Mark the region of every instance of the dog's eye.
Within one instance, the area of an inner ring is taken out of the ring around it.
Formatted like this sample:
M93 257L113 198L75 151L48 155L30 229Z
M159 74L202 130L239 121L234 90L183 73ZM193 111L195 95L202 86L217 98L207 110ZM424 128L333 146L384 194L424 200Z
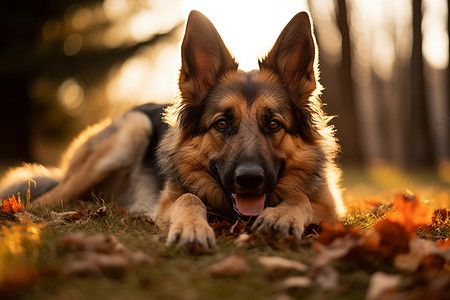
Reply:
M274 119L273 119L269 122L269 126L270 130L276 130L280 128L281 124L278 120Z
M222 130L226 128L227 126L228 125L226 120L224 119L220 119L216 122L215 126L217 129Z

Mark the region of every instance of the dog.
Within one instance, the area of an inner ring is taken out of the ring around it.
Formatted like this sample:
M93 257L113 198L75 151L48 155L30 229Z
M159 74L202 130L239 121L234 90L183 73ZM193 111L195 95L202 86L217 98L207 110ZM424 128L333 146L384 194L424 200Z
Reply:
M89 128L74 141L65 155L59 168L51 170L39 165L29 165L9 171L0 185L0 197L29 191L34 205L52 205L64 203L71 198L79 198L94 192L114 201L132 211L143 211L153 218L165 234L169 245L196 245L206 248L215 247L216 238L207 218L208 211L235 220L253 218L252 230L284 237L291 235L300 240L307 224L336 219L344 209L339 186L340 172L334 161L339 149L330 120L321 109L317 45L309 16L305 11L295 15L282 31L271 50L259 63L259 70L245 72L238 69L238 64L228 50L213 24L200 12L192 11L188 18L181 47L182 60L179 78L179 96L169 105L143 104L121 115ZM29 185L27 178L37 184Z

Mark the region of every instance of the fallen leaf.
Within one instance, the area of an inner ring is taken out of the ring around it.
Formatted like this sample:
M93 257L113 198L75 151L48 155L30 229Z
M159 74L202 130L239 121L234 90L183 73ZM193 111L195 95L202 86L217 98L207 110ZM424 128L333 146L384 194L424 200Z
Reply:
M4 297L14 299L17 297L17 293L30 286L35 283L39 276L38 272L29 268L21 266L14 266L7 268L3 268L0 280L0 294Z
M446 264L450 260L446 260L442 255L434 254L429 254L424 256L421 262L419 269L425 271L429 273L433 273L437 274L441 273L444 268Z
M309 277L305 276L293 276L295 277L290 277L284 280L282 284L286 289L299 289L308 288L312 286L313 282Z
M424 256L428 255L431 251L437 248L434 242L417 238L414 238L409 241L409 247L410 251L407 253L396 255L394 259L394 266L402 270L412 272L416 271L423 260Z
M212 227L214 231L216 236L235 237L249 230L248 226L248 222L245 222L237 221L233 224L232 224L226 220L222 220L224 221L218 222L209 223L211 227Z
M101 234L86 236L85 232L68 233L62 239L62 246L66 248L81 251L96 252L107 253L111 253L115 249L118 244L117 239L112 235L106 237Z
M87 253L88 260L97 265L102 272L109 277L113 277L115 278L123 276L125 271L131 266L130 262L125 256L116 254Z
M371 277L368 290L366 297L366 300L376 300L380 299L384 295L386 295L395 291L401 286L402 280L401 275L393 275L387 274L383 272L375 272Z
M51 220L50 223L54 225L64 225L67 223L75 222L83 218L84 217L84 213L80 211L74 211L58 213L53 211L50 212L50 216Z
M93 213L91 215L90 213L88 217L91 219L96 220L105 217L107 214L107 208L104 206L99 208Z
M16 217L17 217L18 221L23 224L35 223L39 223L43 221L43 219L26 211L22 213L17 212L13 215Z
M378 232L380 236L379 248L377 250L378 253L385 257L393 257L398 254L408 253L409 249L409 241L410 237L408 233L402 225L398 223L394 222L389 219L386 219L379 222L374 226L374 230Z
M438 247L443 248L449 248L450 246L450 239L446 239L448 240L440 241L435 242L437 243Z
M394 200L395 212L388 216L388 219L396 223L400 224L405 230L409 235L414 234L417 229L422 226L426 225L430 223L432 219L432 211L430 207L425 205L421 204L417 197L413 195L398 195Z
M240 276L249 271L249 267L246 261L242 255L237 254L230 256L209 267L209 273L214 276L219 277L236 277Z
M321 244L322 243L317 243L313 245L314 249L317 253L313 260L312 265L315 268L321 268L329 264L333 260L345 257L358 243L358 240L348 236L346 237L338 238L333 241L330 245L326 246Z
M239 237L235 240L235 244L239 247L244 247L248 245L249 244L250 236L250 235L246 233L243 233L238 236Z
M225 220L224 220L220 222L209 223L209 224L213 229L215 233L216 236L225 235L225 236L230 235L229 232L232 225L231 224L231 223Z
M66 276L78 276L82 277L89 276L97 276L101 275L101 272L99 267L95 264L88 260L81 259L77 259L75 260L71 260L65 263L62 267L62 273Z
M105 236L98 234L90 236L86 236L84 232L69 233L63 237L61 243L65 250L77 251L77 258L70 260L63 265L62 272L67 276L95 276L104 275L115 278L122 277L132 266L144 263L153 264L154 260L148 255L140 251L136 252L130 251L122 244L118 241L114 235Z
M302 263L294 260L291 260L280 257L273 256L271 257L265 256L258 259L259 263L261 263L266 271L272 273L272 272L281 273L285 273L293 271L302 272L306 272L308 269L308 267Z
M450 248L440 248L434 241L426 240L419 238L415 237L410 240L410 249L409 253L397 255L394 260L394 265L398 268L402 270L412 272L416 271L420 268L427 270L434 269L438 269L442 267L446 262L450 262Z
M343 223L339 222L331 222L327 221L320 224L321 228L320 234L319 235L318 242L324 245L328 245L332 243L335 239L347 235L348 231L348 230L344 225Z
M6 214L13 214L17 212L22 213L23 211L22 206L20 202L20 197L18 202L15 196L13 196L3 200L1 207L1 211Z
M337 290L339 286L339 274L336 270L335 268L330 265L326 265L326 266L319 268L315 269L313 273L314 282L322 289L325 290Z
M115 254L106 254L91 252L86 252L78 259L71 260L64 265L62 269L63 274L67 276L95 276L104 275L115 278L122 277L127 269L132 265L126 256Z

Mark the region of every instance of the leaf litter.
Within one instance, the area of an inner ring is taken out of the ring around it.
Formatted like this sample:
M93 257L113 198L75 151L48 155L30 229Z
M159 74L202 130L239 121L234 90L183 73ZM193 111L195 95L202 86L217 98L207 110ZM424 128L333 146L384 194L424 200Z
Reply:
M337 262L342 261L366 268L371 275L365 299L418 299L425 296L429 299L438 299L450 290L450 246L448 230L450 219L449 209L440 209L433 212L413 195L400 195L395 198L392 206L376 205L371 213L379 218L374 225L368 228L347 225L340 222L325 222L319 225L312 225L306 230L303 241L299 242L292 236L276 241L273 237L250 231L249 222L216 221L211 224L218 238L233 241L241 251L217 262L208 267L207 272L212 278L223 277L239 277L250 274L262 266L265 276L278 278L286 292L316 288L331 291L339 291L342 287L341 271ZM64 255L58 274L68 277L96 277L103 276L120 279L140 264L155 265L155 259L152 255L139 251L132 251L125 245L119 242L114 234L97 234L89 235L83 232L73 232L62 235L58 248ZM95 211L50 212L47 217L41 218L19 208L20 201L10 198L2 202L2 219L28 225L39 223L42 227L67 226L71 224L82 224L101 220L109 214L109 208L101 207ZM311 248L314 254L310 261L306 263L278 256L263 256L256 259L244 251L250 248L273 249L292 249ZM24 276L19 276L13 272L6 272L0 279L0 292L9 286L21 289L36 282L42 275L39 270L21 266ZM142 220L149 225L154 225L153 220L135 217L135 220Z

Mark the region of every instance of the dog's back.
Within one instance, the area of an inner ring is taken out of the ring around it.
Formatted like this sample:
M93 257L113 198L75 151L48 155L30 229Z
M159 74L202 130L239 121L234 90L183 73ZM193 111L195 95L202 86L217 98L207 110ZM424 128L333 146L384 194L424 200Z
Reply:
M135 203L141 203L140 207L133 210L152 210L152 216L155 212L155 206L158 191L162 189L164 181L156 165L155 152L156 147L167 129L167 124L162 122L162 115L166 105L152 104L146 104L136 107L123 114L90 127L78 136L66 152L59 168L47 168L38 164L26 164L21 167L10 169L0 182L0 197L4 198L19 194L23 198L27 195L31 201L44 202L50 204L58 204L71 198L82 197L92 192L99 192L104 196L114 200L127 208L132 208Z

